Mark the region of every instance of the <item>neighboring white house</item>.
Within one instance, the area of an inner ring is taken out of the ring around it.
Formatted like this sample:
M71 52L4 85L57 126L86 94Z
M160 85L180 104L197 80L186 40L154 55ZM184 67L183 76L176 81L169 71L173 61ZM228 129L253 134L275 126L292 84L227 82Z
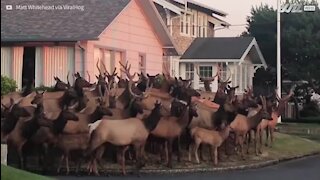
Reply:
M230 24L223 20L227 15L227 13L212 7L205 5L193 0L153 0L156 7L167 26L169 31L176 46L177 51L180 56L170 56L169 61L169 65L172 75L179 76L179 61L180 57L187 49L196 37L214 37L217 29L227 28Z
M222 78L227 78L231 74L232 86L239 86L236 92L238 94L242 93L248 86L252 86L254 74L258 68L262 67L266 68L267 66L264 58L254 37L225 37L221 38L196 38L193 42L182 56L180 60L180 67L179 71L182 78L191 79L193 80L193 87L196 89L203 89L203 83L199 82L199 77L196 72L195 63L199 64L199 74L204 77L211 77L215 75L217 71L217 66L219 65L222 71ZM213 91L217 91L217 81L214 81L211 85Z

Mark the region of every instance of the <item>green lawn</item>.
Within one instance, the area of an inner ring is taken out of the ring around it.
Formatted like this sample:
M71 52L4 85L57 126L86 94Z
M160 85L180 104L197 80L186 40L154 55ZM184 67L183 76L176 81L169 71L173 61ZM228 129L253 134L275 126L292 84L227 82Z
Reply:
M319 152L320 150L320 143L307 139L297 136L279 133L276 133L276 136L274 146L271 148L267 148L268 153L269 151L270 157L278 157L276 158L291 156L299 154L306 154L312 152Z
M20 170L9 166L1 165L1 179L6 180L51 180L51 178L46 177L35 174L25 171Z

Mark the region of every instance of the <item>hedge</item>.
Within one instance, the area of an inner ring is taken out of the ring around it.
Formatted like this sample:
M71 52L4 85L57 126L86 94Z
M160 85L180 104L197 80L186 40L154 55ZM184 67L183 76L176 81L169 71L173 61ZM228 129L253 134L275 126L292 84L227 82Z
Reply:
M8 94L8 93L16 91L17 87L17 85L16 81L6 76L2 76L1 74L1 96L4 95Z

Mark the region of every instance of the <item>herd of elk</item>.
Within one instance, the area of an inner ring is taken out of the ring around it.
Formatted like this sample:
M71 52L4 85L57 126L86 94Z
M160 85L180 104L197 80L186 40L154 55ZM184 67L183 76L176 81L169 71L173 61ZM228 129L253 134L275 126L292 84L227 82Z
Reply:
M1 116L4 120L1 129L1 139L18 152L20 163L20 168L25 168L26 158L23 152L26 143L30 143L43 150L38 156L42 163L49 156L48 151L49 146L56 148L61 151L60 161L57 169L59 173L63 161L65 160L67 174L69 171L69 159L73 152L80 152L77 156L77 172L83 160L87 160L87 171L99 174L97 164L101 164L104 154L110 155L110 150L117 151L116 159L121 165L123 174L126 174L125 165L127 155L136 162L137 170L144 166L148 158L146 151L147 147L157 147L158 153L166 155L166 162L168 167L173 168L173 151L177 151L178 161L181 161L181 151L180 146L183 140L189 150L189 158L191 162L191 153L195 155L197 163L199 163L198 152L199 148L201 160L203 158L201 145L209 145L211 158L216 166L218 162L218 149L228 142L240 147L241 158L244 158L243 151L244 142L248 140L247 144L249 148L251 131L255 132L255 154L261 153L262 135L265 129L267 137L266 142L269 146L269 135L272 144L274 137L274 130L279 116L283 113L285 105L293 94L293 88L287 96L280 98L277 94L272 97L254 96L252 89L248 88L243 95L238 96L235 92L238 87L230 87L230 76L223 80L219 68L215 77L202 77L197 66L196 71L205 86L205 91L196 90L191 87L191 81L172 77L166 67L164 73L153 76L143 73L130 73L131 65L120 63L123 77L119 77L116 68L111 74L107 71L103 62L99 63L104 67L100 69L98 60L97 65L99 72L96 83L90 83L90 75L88 81L78 73L74 74L75 80L74 84L70 85L68 72L66 83L55 77L56 84L53 92L15 92L1 97ZM212 92L211 83L217 78L218 84L217 92ZM260 148L258 148L258 138L260 143ZM278 105L275 105L274 101L278 101ZM235 142L231 139L233 134ZM112 153L112 158L116 156Z

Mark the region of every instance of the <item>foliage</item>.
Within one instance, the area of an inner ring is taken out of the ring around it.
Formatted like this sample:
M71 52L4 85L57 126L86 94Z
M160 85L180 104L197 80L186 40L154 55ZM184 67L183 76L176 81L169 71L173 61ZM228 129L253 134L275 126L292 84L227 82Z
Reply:
M34 88L33 87L33 91L42 91L53 92L54 91L54 87L49 87L42 85L41 86Z
M6 76L2 76L1 74L1 96L4 95L9 94L7 93L14 92L16 90L17 86L16 81Z
M307 79L309 71L311 77L320 82L320 73L319 69L320 63L320 13L318 3L314 0L310 1L296 0L292 0L291 3L308 4L316 5L316 11L314 12L293 13L287 14L281 14L281 48L282 74L283 78L292 80ZM247 29L242 35L245 36L254 36L256 39L270 69L268 70L269 76L274 76L268 79L272 79L272 83L275 84L276 69L276 34L277 30L276 15L276 10L267 5L259 5L261 6L252 8L251 12L251 16L246 19L248 24ZM266 78L265 73L259 72L256 75L257 79L256 82L263 82Z

